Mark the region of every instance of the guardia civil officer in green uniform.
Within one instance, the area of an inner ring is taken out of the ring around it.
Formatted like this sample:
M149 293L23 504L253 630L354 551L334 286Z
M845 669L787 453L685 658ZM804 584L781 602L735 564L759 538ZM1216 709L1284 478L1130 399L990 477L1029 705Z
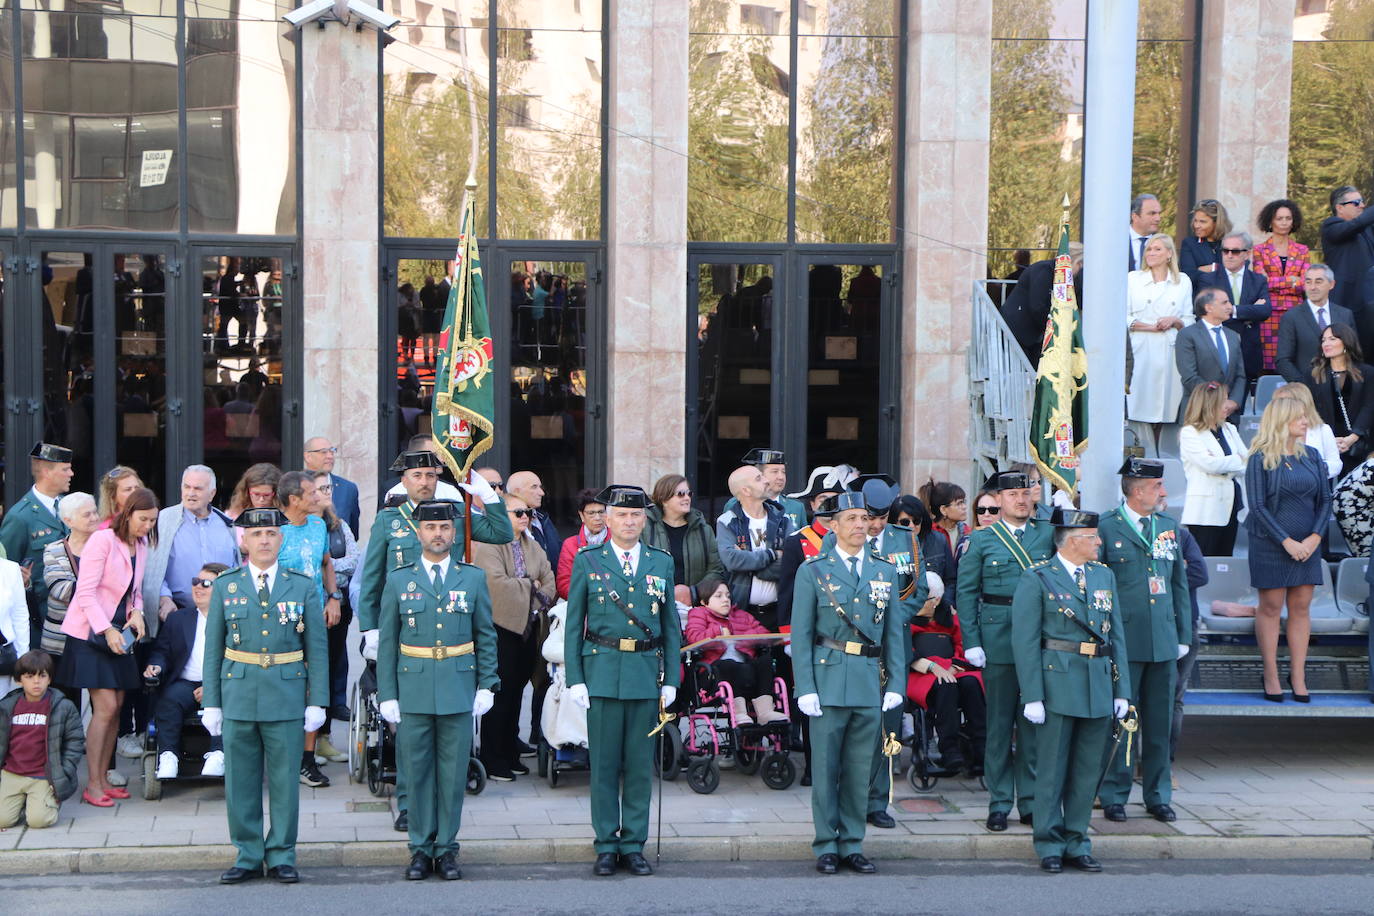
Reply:
M1035 565L1019 579L1012 609L1012 646L1026 720L1038 725L1036 783L1034 801L1034 846L1043 870L1057 874L1066 865L1088 873L1102 871L1092 854L1088 831L1095 790L1110 737L1112 719L1126 715L1131 685L1114 577L1106 566L1094 561L1098 547L1098 514L1056 507L1052 515L1056 553L1052 559Z
M896 566L867 548L868 510L862 493L847 491L834 496L823 510L832 513L833 542L797 570L792 611L792 656L798 708L811 719L813 840L818 872L833 875L841 863L857 873L870 874L877 869L862 853L869 793L882 712L901 708L903 702L905 617Z
M69 532L57 513L57 503L60 497L69 491L73 473L71 465L73 454L69 449L41 442L35 445L30 454L30 470L34 482L32 488L11 507L0 522L0 543L3 547L3 555L23 567L31 631L31 645L38 646L46 610L47 587L43 574L43 552L47 545L66 536Z
M596 500L607 507L609 538L600 545L584 547L574 558L566 616L566 678L572 702L588 710L588 738L591 772L591 816L595 837L594 875L611 876L621 864L633 875L649 875L653 870L641 852L647 839L655 740L647 735L658 723L659 704L672 705L680 682L681 630L673 598L674 567L670 553L639 542L649 498L639 487L613 485L603 490Z
M1124 503L1101 519L1101 559L1115 575L1130 667L1131 700L1140 718L1139 750L1144 804L1149 814L1164 823L1177 819L1171 803L1170 735L1177 679L1177 660L1188 653L1191 641L1191 609L1184 556L1179 541L1176 521L1160 511L1166 498L1162 462L1129 457L1119 471ZM1114 756L1099 794L1106 819L1123 822L1134 777L1123 753Z
M265 864L269 876L285 884L299 881L295 865L299 796L299 770L306 732L322 727L329 696L327 632L318 590L309 575L277 565L285 515L275 508L245 510L234 522L242 529L247 563L221 574L215 582L206 619L202 722L212 736L222 734L225 760L225 792L230 838L239 852L234 866L222 874L220 883L235 884L261 875ZM264 842L262 796L264 772L267 778L271 825Z
M493 688L498 686L495 632L484 571L450 556L459 510L453 501L420 502L413 513L423 551L413 564L390 571L384 588L379 619L378 692L381 716L397 726L398 769L405 772L409 793L408 826L411 860L404 876L409 880L422 880L434 871L447 881L461 878L456 837L460 826L473 733L473 720L492 708Z
M1011 642L1013 595L1024 570L1053 555L1053 530L1049 523L1033 519L1038 494L1024 473L1002 472L990 476L985 487L997 493L1001 519L990 527L974 531L958 568L957 605L963 629L965 656L970 663L982 668L987 702L987 727L984 776L989 795L988 830L1006 831L1009 812L1015 803L1023 824L1032 824L1036 758L1035 729L1016 716L1021 706Z
M421 551L414 511L418 503L433 499L442 464L438 456L426 449L402 452L390 468L399 473L408 500L397 506L385 508L378 512L370 532L363 564L357 613L359 629L364 641L363 658L376 661L378 648L378 612L387 575L391 570L412 565ZM485 508L484 514L474 514L472 522L473 540L496 544L509 543L514 535L503 501L481 474L470 474L470 480L459 482L460 488L482 502ZM408 789L402 773L398 773L395 791L398 813L394 828L401 833L407 830ZM454 525L463 525L461 514ZM455 540L459 548L461 560L461 541Z

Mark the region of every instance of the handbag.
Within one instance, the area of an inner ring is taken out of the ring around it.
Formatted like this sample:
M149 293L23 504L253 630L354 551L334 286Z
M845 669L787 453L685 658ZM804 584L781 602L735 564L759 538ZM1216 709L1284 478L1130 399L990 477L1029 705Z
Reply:
M17 649L11 641L0 635L0 676L12 677L18 660Z
M953 638L949 634L932 632L918 632L915 636L913 642L913 658L954 658L954 647Z

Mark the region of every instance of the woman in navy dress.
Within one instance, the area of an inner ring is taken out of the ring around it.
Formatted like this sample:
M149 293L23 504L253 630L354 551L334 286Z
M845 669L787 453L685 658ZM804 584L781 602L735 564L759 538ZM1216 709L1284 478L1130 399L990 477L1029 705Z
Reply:
M1321 541L1331 518L1331 498L1324 461L1317 451L1304 443L1309 423L1303 405L1290 399L1275 399L1265 408L1246 468L1246 504L1251 508L1246 523L1250 535L1249 564L1252 585L1260 592L1255 628L1257 642L1263 662L1263 691L1266 699L1281 703L1283 696L1277 669L1277 646L1281 613L1287 604L1288 618L1286 633L1290 657L1288 684L1297 702L1309 702L1304 673L1310 630L1309 608L1315 586L1322 582Z
M1223 270L1220 251L1221 241L1231 229L1232 225L1225 207L1214 199L1205 199L1195 203L1190 215L1190 235L1184 239L1179 250L1179 271L1189 276L1194 293L1211 284L1211 279Z

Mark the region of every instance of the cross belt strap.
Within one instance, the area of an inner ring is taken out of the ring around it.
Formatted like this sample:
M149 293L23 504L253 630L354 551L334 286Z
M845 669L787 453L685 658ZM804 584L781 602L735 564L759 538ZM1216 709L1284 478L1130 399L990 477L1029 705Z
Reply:
M472 654L475 648L474 642L470 641L456 646L439 645L433 646L416 646L401 644L399 650L401 655L416 658L427 658L438 660Z
M247 652L234 649L226 648L224 654L225 658L231 661L259 666L265 669L278 665L299 662L304 660L304 652L300 650L278 653L265 653Z
M1107 637L1095 630L1088 624L1082 620L1069 608L1060 608L1066 618L1086 633L1095 643L1105 646L1108 642ZM1050 593L1051 597L1057 597L1059 593L1055 589L1052 583L1043 574L1043 569L1031 569Z
M660 646L662 643L661 635L656 634L654 629L640 619L623 603L619 594L611 588L607 593L613 602L633 625L644 632L648 638L645 642L650 642L657 639ZM602 572L609 578L609 574L602 565ZM594 634L588 633L586 637L591 638Z
M1042 643L1044 649L1055 651L1061 651L1091 657L1099 656L1102 647L1093 642L1080 642L1051 638L1045 638Z
M1005 606L1011 606L1013 603L1013 598L1009 596L994 595L986 593L981 593L981 599L982 603L990 605Z
M818 646L843 652L848 655L853 655L867 657L880 657L882 653L881 646L870 644L866 645L855 641L842 642L823 636L817 636L815 641Z
M662 638L657 636L647 639L638 640L630 638L612 638L589 632L583 637L588 641L600 646L625 652L643 652L659 649L663 644Z

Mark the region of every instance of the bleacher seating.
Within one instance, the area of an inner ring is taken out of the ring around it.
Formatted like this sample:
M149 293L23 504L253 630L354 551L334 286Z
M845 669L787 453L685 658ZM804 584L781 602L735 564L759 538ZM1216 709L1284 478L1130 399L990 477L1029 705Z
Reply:
M1337 571L1335 600L1340 611L1354 620L1353 631L1357 633L1367 633L1369 629L1369 605L1370 589L1365 577L1368 558L1353 557L1341 561Z
M1286 382L1280 375L1264 375L1259 378L1256 386L1251 413L1257 415L1262 414L1264 409L1272 398L1276 390Z
M1209 582L1197 592L1202 633L1237 635L1248 635L1254 633L1254 618L1217 616L1211 612L1212 602L1216 600L1258 606L1258 591L1250 586L1249 562L1243 557L1209 557L1208 562ZM1329 565L1322 564L1323 583L1315 588L1310 608L1311 632L1315 635L1339 635L1367 631L1368 619L1363 617L1364 629L1357 628L1357 615L1344 610L1338 601Z
M1233 420L1244 442L1248 448L1257 434L1259 429L1260 418L1259 414L1234 415Z
M1172 424L1165 424L1161 427L1158 446L1158 455L1162 458L1177 458L1181 457L1180 446L1180 436L1181 424Z
M1167 514L1177 520L1181 520L1187 488L1185 476L1181 459L1174 457L1161 457L1160 460L1164 466L1164 482L1167 495L1168 507Z

